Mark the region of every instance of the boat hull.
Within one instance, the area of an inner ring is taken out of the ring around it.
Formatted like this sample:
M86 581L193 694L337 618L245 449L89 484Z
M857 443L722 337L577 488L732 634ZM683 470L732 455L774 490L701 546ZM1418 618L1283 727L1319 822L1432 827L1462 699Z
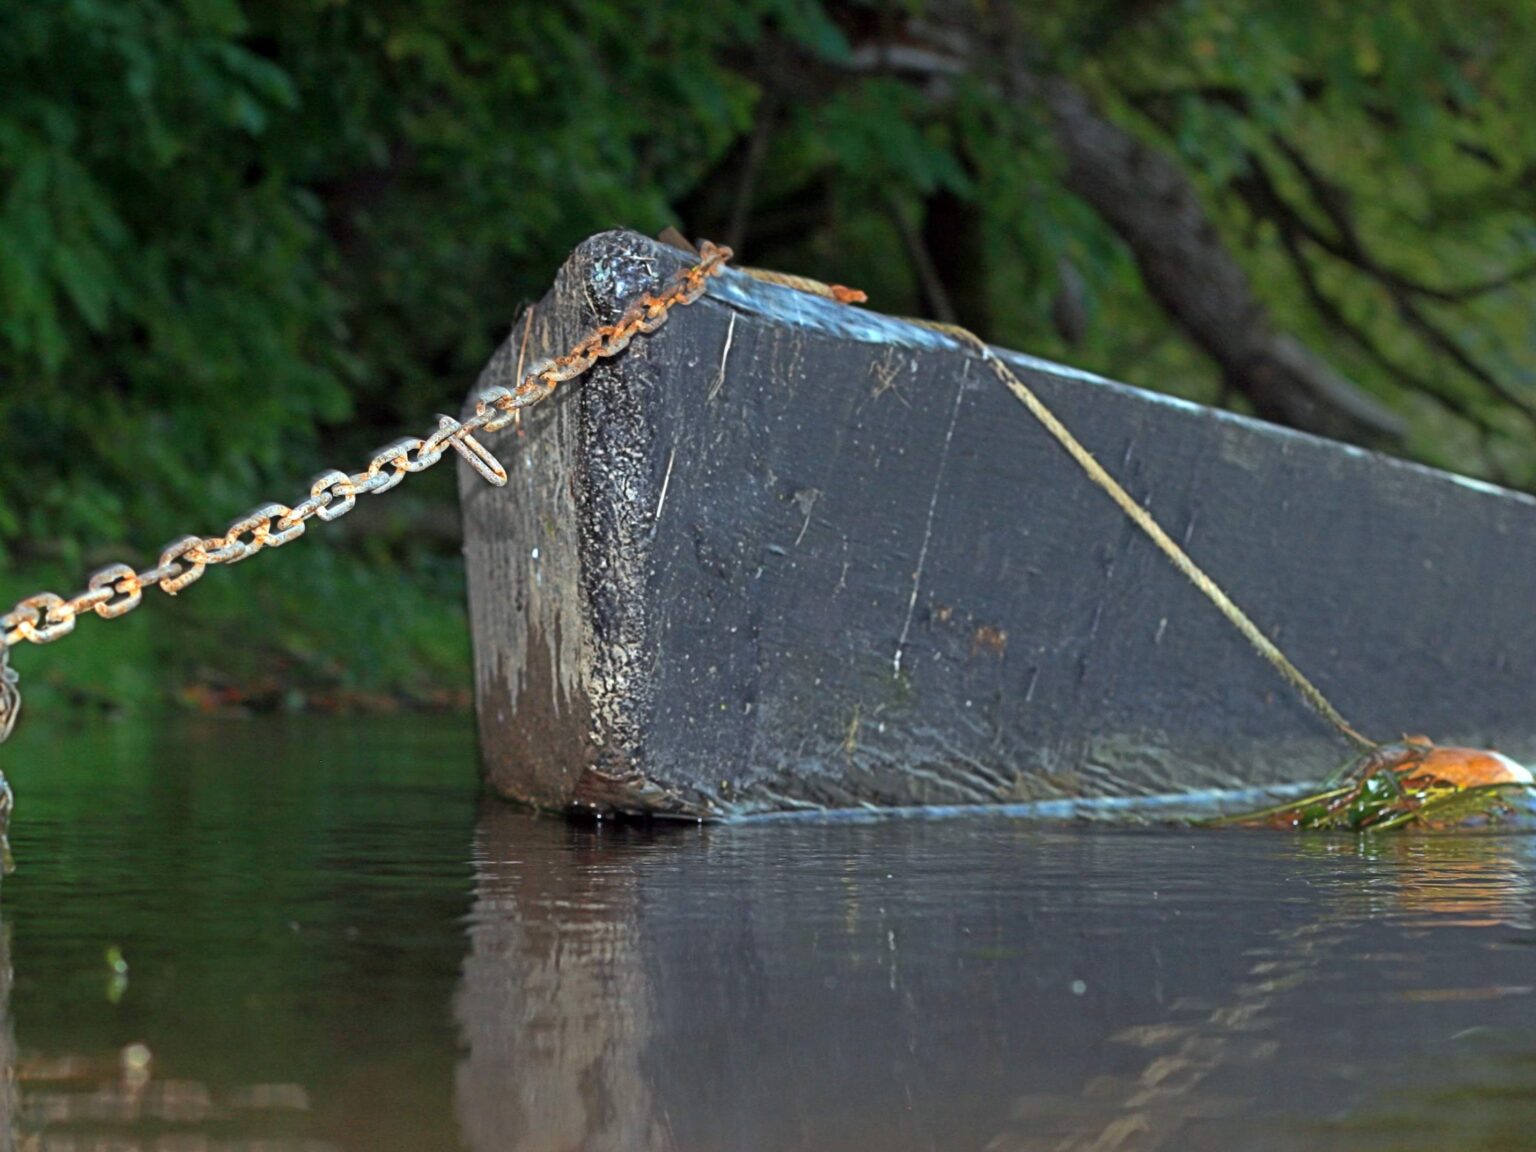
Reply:
M799 809L1009 804L1279 786L1324 776L1352 753L1080 470L964 344L919 326L727 273L698 301L489 440L512 479L495 490L464 469L461 482L482 753L489 786L506 797L551 809L716 818ZM1358 727L1384 740L1406 733L1536 755L1536 500L1004 351L999 353ZM604 233L577 249L526 329L519 324L478 385L508 384L519 359L558 353L687 260L687 255L628 233Z

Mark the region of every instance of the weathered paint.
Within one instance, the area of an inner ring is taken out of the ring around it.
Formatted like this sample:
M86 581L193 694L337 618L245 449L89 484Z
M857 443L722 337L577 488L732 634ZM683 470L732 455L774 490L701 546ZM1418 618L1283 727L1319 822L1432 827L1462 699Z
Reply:
M488 779L499 793L545 806L716 817L798 809L1016 804L1282 785L1325 776L1350 754L1110 503L961 344L932 330L728 273L661 330L543 405L491 444L515 476L503 491L463 484L481 730ZM1358 726L1387 740L1409 730L1529 757L1536 749L1536 505L1528 498L1010 353L1000 353ZM611 232L580 247L535 315L527 356L558 352L686 258L634 235ZM480 385L507 382L522 341L519 325Z

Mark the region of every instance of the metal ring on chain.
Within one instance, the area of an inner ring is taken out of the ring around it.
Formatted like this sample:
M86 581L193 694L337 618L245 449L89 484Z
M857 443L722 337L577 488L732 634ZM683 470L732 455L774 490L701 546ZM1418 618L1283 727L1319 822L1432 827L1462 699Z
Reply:
M92 574L86 589L67 599L48 591L24 598L0 618L0 741L8 734L19 704L15 673L8 664L9 649L22 641L44 645L71 633L81 615L89 611L106 620L130 613L143 601L142 590L153 585L174 596L201 578L209 565L235 564L267 548L279 547L304 534L310 518L332 521L351 511L360 495L384 493L402 482L407 474L433 467L451 447L481 478L498 487L507 483L507 471L476 434L493 434L512 423L520 410L542 401L561 383L583 374L598 360L623 353L636 335L655 331L665 322L673 308L694 302L732 255L730 248L701 242L698 262L675 273L660 292L646 292L623 309L617 322L594 329L562 356L539 360L513 387L495 386L479 394L473 415L462 422L439 414L435 431L425 438L402 438L380 450L361 473L351 474L332 469L313 480L306 498L294 506L269 502L233 523L219 537L183 536L166 545L155 567L141 573L119 562Z

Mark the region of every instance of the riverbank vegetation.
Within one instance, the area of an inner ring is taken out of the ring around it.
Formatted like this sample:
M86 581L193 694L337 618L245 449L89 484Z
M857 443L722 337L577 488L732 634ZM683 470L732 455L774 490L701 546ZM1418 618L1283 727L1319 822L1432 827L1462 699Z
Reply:
M723 7L606 0L500 5L312 0L68 0L0 6L0 497L0 599L77 588L93 565L147 561L182 532L210 533L266 498L293 502L321 467L346 466L460 401L522 304L538 296L571 246L601 227L682 228L735 246L746 260L864 287L876 309L957 320L995 340L1121 378L1526 489L1536 488L1533 281L1536 276L1536 5L1523 2L1098 0L1028 4L751 0ZM89 622L59 647L19 659L31 690L105 707L278 708L463 704L468 676L451 475L440 468L344 522L115 622Z

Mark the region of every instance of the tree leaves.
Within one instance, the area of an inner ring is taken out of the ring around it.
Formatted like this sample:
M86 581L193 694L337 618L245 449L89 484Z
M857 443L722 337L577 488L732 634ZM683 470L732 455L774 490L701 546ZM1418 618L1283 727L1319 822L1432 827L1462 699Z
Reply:
M515 314L583 235L619 223L650 231L677 221L704 235L744 225L748 258L871 288L876 307L904 313L922 306L909 248L932 203L969 205L984 255L972 270L999 339L1208 402L1222 398L1212 366L1168 327L1119 238L1062 184L1062 164L1041 111L982 59L964 61L932 28L933 2L750 0L724 6L585 0L490 6L447 0L345 4L321 0L64 0L0 6L0 491L0 550L143 541L240 512L258 490L308 474L333 452L363 451L460 396ZM1515 275L1536 256L1534 5L1485 0L1163 2L1049 0L1009 8L1009 33L1044 75L1066 75L1150 148L1177 157L1271 311L1355 380L1411 417L1418 456L1512 483L1536 486L1532 423L1519 402L1536 392L1531 306L1536 280ZM1050 322L1065 267L1085 317L1070 348ZM1262 205L1250 194L1261 170L1276 194ZM978 5L966 16L979 26L1002 10ZM1436 290L1492 284L1459 300Z

